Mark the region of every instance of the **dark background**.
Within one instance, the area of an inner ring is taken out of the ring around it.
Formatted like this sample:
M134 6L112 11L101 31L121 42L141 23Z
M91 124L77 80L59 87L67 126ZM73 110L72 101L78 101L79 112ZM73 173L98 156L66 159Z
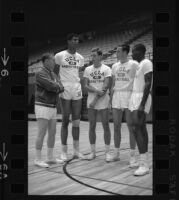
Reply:
M120 0L116 1L112 0L105 1L99 0L89 0L91 1L83 0L64 0L66 1L58 0L53 0L49 1L41 0L36 1L29 1L27 5L28 15L28 34L29 46L33 45L34 42L38 42L47 40L51 39L55 39L64 37L67 33L71 32L75 32L79 33L93 30L97 28L104 27L105 25L113 23L130 14L136 14L140 12L152 11L152 1L138 0L132 1Z

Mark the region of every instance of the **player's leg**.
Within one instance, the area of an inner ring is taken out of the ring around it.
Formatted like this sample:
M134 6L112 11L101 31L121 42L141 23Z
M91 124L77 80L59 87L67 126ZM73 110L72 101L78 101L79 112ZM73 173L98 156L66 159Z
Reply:
M111 161L117 161L119 160L120 152L121 136L121 126L122 122L123 110L121 109L113 108L112 110L113 114L113 118L114 130L114 144L115 150L114 148L114 153L113 157Z
M146 125L146 123L143 123L142 129L145 136L146 150L147 153L148 151L148 144L149 140L148 137L148 133Z
M142 130L143 129L143 125L145 122L145 113L140 111L134 110L132 113L132 119L133 129L136 141L139 149L139 153L145 153L146 151L145 139L145 135Z
M146 116L145 112L141 111L134 110L132 113L132 117L134 128L136 141L137 143L140 155L140 165L138 169L134 172L134 175L138 175L136 176L143 175L149 173L149 169L147 159L147 149L148 143L147 145L148 135L146 139L146 133L143 129L146 117Z
M72 100L72 129L73 145L73 150L74 156L75 156L82 159L85 157L80 153L79 148L79 143L80 127L81 110L82 106L82 99L77 99L79 100Z
M55 143L56 127L56 118L49 120L48 123L48 131L47 146L47 159L49 163L63 163L63 160L58 159L54 158L53 152Z
M126 121L128 127L129 133L130 151L130 167L138 167L139 165L139 164L136 160L135 154L136 142L133 129L132 122L132 114L130 110L129 109L125 109L125 113Z
M97 110L95 109L90 108L88 109L88 113L89 129L89 139L91 147L91 152L87 158L87 159L91 160L95 158L96 156L96 126L97 114Z
M61 159L65 161L67 161L68 157L67 159L67 143L68 131L69 119L71 111L71 100L67 100L62 98L60 99L61 101L62 114L62 118L61 135L61 140L62 148Z
M37 118L38 134L36 140L36 145L35 143L36 151L36 158L34 162L34 164L39 166L42 167L48 167L48 163L47 165L43 160L42 162L42 158L41 154L44 138L47 130L48 124L48 119L41 118Z
M102 124L104 132L104 136L105 148L106 160L107 162L111 161L112 156L110 154L110 148L111 134L109 124L109 109L101 109L100 111Z

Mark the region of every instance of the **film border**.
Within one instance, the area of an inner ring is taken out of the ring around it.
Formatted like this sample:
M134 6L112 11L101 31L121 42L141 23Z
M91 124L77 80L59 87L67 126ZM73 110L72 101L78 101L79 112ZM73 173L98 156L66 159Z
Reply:
M28 74L27 69L28 47L28 39L26 29L28 24L26 6L22 0L12 2L6 1L1 2L2 17L0 23L1 27L1 55L5 47L6 52L9 57L9 61L4 68L8 70L9 74L7 77L1 76L1 83L0 90L4 97L0 99L1 110L0 115L2 130L0 137L2 141L0 145L3 168L2 175L7 174L7 178L1 178L0 189L2 199L27 199L27 119L27 93L28 89L27 84ZM154 103L153 109L154 139L153 144L154 160L153 164L154 174L154 180L153 184L154 188L154 196L145 198L152 199L168 199L172 200L176 199L176 111L176 104L175 100L177 91L174 77L176 69L176 41L175 28L176 18L175 1L165 1L158 1L154 3L153 20L153 27L154 33L153 37L154 57L154 72L153 99ZM49 197L29 196L28 199L49 199ZM19 137L19 143L16 143L15 137ZM53 195L51 199L56 199L60 197ZM162 64L169 67L162 69ZM129 197L122 196L127 200ZM5 60L7 61L7 56Z

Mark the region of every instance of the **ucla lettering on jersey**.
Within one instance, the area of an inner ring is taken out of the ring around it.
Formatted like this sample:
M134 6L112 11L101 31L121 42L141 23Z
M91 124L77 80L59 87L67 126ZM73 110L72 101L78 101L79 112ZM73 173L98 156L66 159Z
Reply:
M90 83L103 83L105 81L103 80L98 79L96 80L92 79L94 80L89 80Z
M65 51L60 52L55 55L55 58L56 64L60 65L60 70L59 72L62 83L65 81L66 82L80 82L79 72L79 68L83 66L84 64L84 60L83 56L76 52L75 54L71 55L67 50L63 50Z
M112 68L112 73L115 79L115 84L114 89L117 89L119 92L120 88L122 90L124 90L125 87L127 91L129 89L133 87L133 81L135 74L138 63L132 60L129 60L129 61L123 64L119 62L113 65Z
M114 80L119 81L125 81L129 82L131 80L129 78L125 77L120 77L122 78L117 78Z
M119 77L125 77L125 73L118 73L120 72L116 73L116 76Z
M89 76L93 77L97 76L97 75L101 77L103 76L104 78L104 72L101 73L100 71L95 71L89 74L91 75Z

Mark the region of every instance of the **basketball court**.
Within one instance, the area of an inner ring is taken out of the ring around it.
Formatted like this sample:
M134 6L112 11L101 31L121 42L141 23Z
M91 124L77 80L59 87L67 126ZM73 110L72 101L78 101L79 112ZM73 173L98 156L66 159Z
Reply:
M35 141L37 133L37 125L36 121L29 121L28 126L28 194L31 195L152 195L153 184L152 177L153 179L152 160L152 124L147 124L147 127L149 135L149 159L150 173L144 176L136 177L132 174L136 169L129 168L129 135L126 123L122 123L121 135L122 133L120 161L107 163L105 160L104 142L102 125L98 121L96 128L96 158L91 161L75 159L71 160L64 165L60 164L50 165L50 168L46 169L32 165L35 157ZM88 122L81 121L80 128L80 151L86 155L90 153L90 147L88 133ZM60 156L61 146L60 134L61 122L57 122L57 128L56 141L54 150L54 154L57 158ZM69 124L68 147L69 158L72 153L73 148L72 146L71 123ZM46 146L47 134L43 143L42 157L46 160L47 144ZM110 123L111 135L111 154L114 148L113 133L113 123ZM136 155L139 156L138 150L136 146Z

